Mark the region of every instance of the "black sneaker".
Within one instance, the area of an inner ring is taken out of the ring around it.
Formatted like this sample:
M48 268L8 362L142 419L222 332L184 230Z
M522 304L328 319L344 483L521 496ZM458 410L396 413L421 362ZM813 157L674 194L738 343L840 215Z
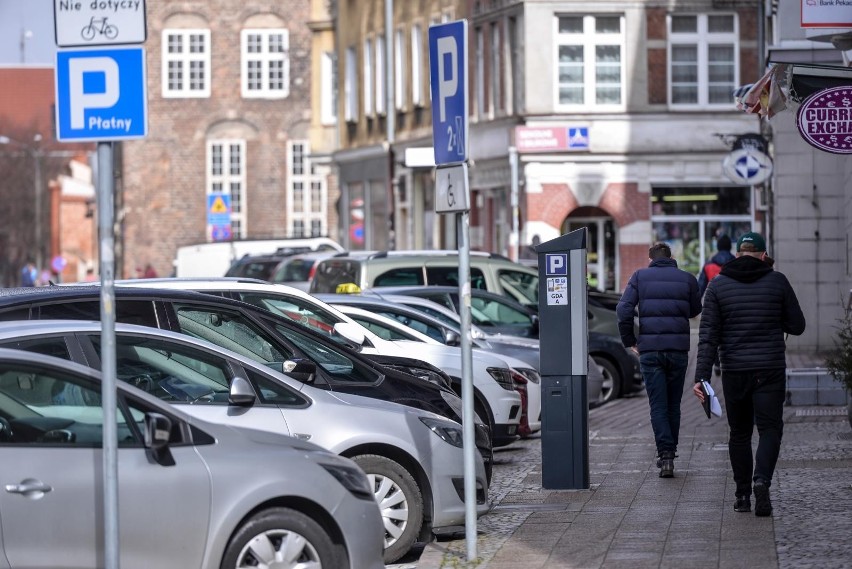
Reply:
M754 481L753 487L753 491L755 498L755 515L759 517L767 517L772 515L772 506L770 496L769 489L762 480Z
M658 462L660 469L659 477L664 478L674 478L674 470L673 461L675 454L674 452L662 452Z
M739 512L751 512L751 505L749 497L737 497L734 506L734 511Z

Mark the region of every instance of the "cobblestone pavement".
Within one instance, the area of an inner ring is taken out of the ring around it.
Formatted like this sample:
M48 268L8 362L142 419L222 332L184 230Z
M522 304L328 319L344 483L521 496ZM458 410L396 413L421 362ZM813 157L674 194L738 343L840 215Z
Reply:
M538 436L495 451L495 471L490 493L492 511L478 520L477 561L467 563L464 533L428 544L414 566L420 569L446 568L535 569L575 568L632 569L657 568L831 569L852 566L852 433L843 407L786 407L782 450L771 491L774 508L773 518L733 512L734 487L727 454L727 426L724 418L708 420L690 391L692 382L688 380L682 406L683 418L674 479L659 479L646 397L642 396L618 400L589 412L590 490L544 490L541 486L541 445ZM692 363L687 378L692 379Z

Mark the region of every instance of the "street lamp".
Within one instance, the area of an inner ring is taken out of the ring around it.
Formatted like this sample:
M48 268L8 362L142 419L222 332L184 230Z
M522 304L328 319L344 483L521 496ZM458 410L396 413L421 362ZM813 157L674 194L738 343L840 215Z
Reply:
M29 152L33 158L35 166L34 187L34 207L35 211L34 234L34 242L36 249L35 258L39 272L43 267L43 260L42 212L43 187L42 178L42 151L39 144L42 139L42 134L35 134L33 138L34 146L28 145L4 135L0 135L0 144L15 144Z

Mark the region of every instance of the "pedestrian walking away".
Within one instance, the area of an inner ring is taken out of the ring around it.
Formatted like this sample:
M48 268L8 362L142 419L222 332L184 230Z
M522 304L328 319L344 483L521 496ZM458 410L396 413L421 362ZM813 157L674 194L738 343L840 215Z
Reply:
M709 282L719 274L724 265L735 258L731 252L732 244L730 237L723 234L718 238L716 243L717 253L712 256L707 263L705 263L698 277L699 295L703 297ZM721 371L720 363L717 357L714 363L714 372L716 376L720 375Z
M772 505L769 491L780 450L783 428L783 412L786 384L786 353L785 334L801 335L805 330L806 322L795 293L785 275L773 269L766 252L766 241L759 233L749 232L738 238L736 258L724 266L719 275L708 284L699 329L699 340L693 393L703 402L704 394L700 387L700 381L710 381L711 368L718 353L722 369L722 386L729 429L729 456L736 487L734 509L738 512L750 512L752 491L755 499L755 515L764 517L772 514ZM752 437L755 424L758 432L758 444L754 456L752 450Z
M664 243L658 243L649 248L649 267L638 270L632 275L616 308L620 335L623 345L639 354L640 364L650 408L650 416L658 457L657 465L660 469L660 477L669 478L674 477L674 461L677 451L681 414L681 405L690 348L690 319L701 313L701 302L696 278L691 274L678 268L677 261L673 259L670 247ZM634 330L634 316L638 312L640 334L637 339Z

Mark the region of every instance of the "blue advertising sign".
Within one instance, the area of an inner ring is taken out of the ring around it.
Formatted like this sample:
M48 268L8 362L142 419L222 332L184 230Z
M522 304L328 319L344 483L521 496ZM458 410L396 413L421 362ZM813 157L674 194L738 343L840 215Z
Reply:
M436 166L466 162L468 155L468 81L467 64L468 42L468 20L459 20L429 27L430 85L432 100L432 112L433 142Z
M141 138L147 135L147 99L145 57L144 48L139 47L79 50L58 50L55 67L57 140L70 142L124 140Z

